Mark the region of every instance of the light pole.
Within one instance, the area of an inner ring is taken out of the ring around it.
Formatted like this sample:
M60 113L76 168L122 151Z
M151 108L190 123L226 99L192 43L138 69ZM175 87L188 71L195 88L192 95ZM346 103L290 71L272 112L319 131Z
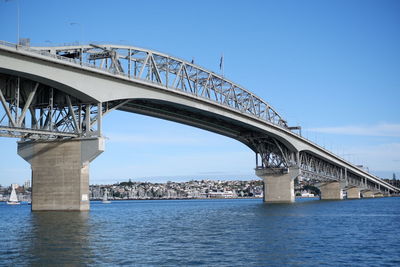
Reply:
M69 23L71 26L75 26L76 25L80 27L80 36L81 34L80 39L81 39L79 43L80 43L79 45L81 46L79 55L79 59L81 66L83 62L83 28L82 24L75 22L71 22Z

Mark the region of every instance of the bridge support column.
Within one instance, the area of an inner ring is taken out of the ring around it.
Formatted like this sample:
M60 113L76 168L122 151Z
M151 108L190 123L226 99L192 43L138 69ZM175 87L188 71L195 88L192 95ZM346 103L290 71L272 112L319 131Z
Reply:
M321 192L321 200L341 200L343 199L343 195L342 186L340 182L334 181L335 182L330 182L322 184L319 188Z
M346 190L347 192L347 199L360 199L361 197L361 189L357 187L351 187Z
M279 169L280 170L266 169L256 169L256 175L264 180L264 202L271 203L291 203L295 201L294 188L294 180L300 173L299 168L290 168L285 170Z
M52 210L63 211L69 210L86 211L90 209L89 196L89 163L104 151L104 138L91 138L89 139L79 139L56 141L22 142L18 142L18 154L24 159L31 164L32 174L32 211L48 211Z
M362 192L362 197L365 198L374 198L374 192L370 190L366 190Z

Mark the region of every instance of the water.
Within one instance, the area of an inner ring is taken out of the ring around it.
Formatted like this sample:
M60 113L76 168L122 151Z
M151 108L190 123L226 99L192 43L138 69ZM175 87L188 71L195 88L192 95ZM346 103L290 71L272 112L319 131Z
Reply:
M0 266L54 265L83 266L108 266L112 265L141 266L182 266L193 265L216 266L278 266L282 265L371 266L400 266L400 242L399 238L400 214L400 198L371 199L336 201L302 200L292 204L268 205L257 199L231 200L195 200L115 201L111 204L92 203L90 212L31 212L28 205L12 206L0 203Z

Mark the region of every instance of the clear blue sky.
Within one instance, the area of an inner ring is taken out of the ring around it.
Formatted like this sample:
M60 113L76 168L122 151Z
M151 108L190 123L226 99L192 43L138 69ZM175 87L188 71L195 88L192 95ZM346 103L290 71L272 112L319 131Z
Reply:
M32 45L52 45L76 42L100 42L129 44L157 50L188 60L194 58L194 62L219 73L219 60L223 52L225 60L225 76L265 99L292 125L301 125L305 136L357 164L367 165L372 173L391 178L393 172L400 174L400 1L381 0L291 1L160 1L43 1L13 0L0 2L0 39L15 42L17 33L17 1L20 6L20 36L31 38ZM114 112L104 119L104 133L108 138L106 151L91 164L91 183L103 183L134 179L153 181L177 180L185 178L254 178L254 154L239 142L187 126L133 114ZM16 155L16 139L0 138L0 184L21 183L30 177L30 166Z

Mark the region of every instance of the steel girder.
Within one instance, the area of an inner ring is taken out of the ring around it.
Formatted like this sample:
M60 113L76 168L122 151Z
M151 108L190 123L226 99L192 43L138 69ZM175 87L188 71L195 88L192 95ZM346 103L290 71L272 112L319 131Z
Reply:
M300 154L300 160L299 164L303 177L317 180L322 181L331 181L331 180L335 181L342 180L344 176L344 169L319 158L309 153L302 151Z
M310 153L302 150L299 154L300 161L299 165L301 172L301 177L317 182L321 182L338 181L343 183L346 188L353 187L357 187L361 189L377 190L381 190L380 185L368 179L364 176L361 176L350 171L347 168L338 166L316 156ZM375 178L379 179L378 177Z
M289 149L281 142L275 138L265 135L261 135L250 134L243 136L248 142L256 154L256 164L257 168L282 169L286 169L296 165L296 157L294 152Z
M160 85L169 90L178 90L213 102L265 121L289 130L296 130L296 127L288 127L287 123L269 104L242 87L226 79L222 76L209 71L197 65L154 51L128 46L102 45L86 45L78 46L29 48L0 41L1 44L55 59L105 71L117 75L121 75L130 79ZM130 100L101 103L83 103L78 99L54 88L41 84L15 77L1 77L0 90L0 135L30 139L47 139L97 136L101 135L101 126L102 116L109 112L125 105ZM292 151L275 138L268 136L253 136L247 136L248 142L261 160L260 168L285 169L297 165L301 170L302 176L310 179L322 181L335 180L343 180L350 184L376 189L376 183L364 177L347 172L346 168L337 166L325 160L303 151L299 153Z
M0 75L0 136L13 137L25 139L45 139L68 138L101 136L101 128L102 116L124 104L127 101L115 101L104 103L83 103L78 99L59 90L36 82L18 77L6 75Z
M182 91L214 102L220 105L226 106L284 128L291 129L283 118L266 102L251 92L215 73L192 63L154 51L130 46L102 45L91 44L83 46L47 47L28 48L29 50L48 56L107 71L116 75L120 75L139 80L154 83L169 89Z

